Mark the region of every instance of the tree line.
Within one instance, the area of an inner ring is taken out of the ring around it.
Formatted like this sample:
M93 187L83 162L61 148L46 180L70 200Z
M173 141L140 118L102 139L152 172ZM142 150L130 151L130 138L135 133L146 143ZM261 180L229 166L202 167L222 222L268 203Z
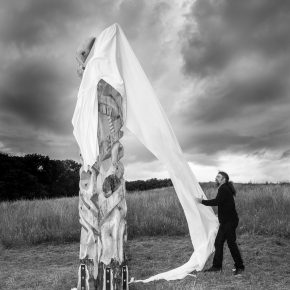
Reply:
M79 192L79 170L81 166L80 164L72 160L54 160L39 154L29 154L22 156L14 156L0 152L0 201L16 200L20 199L51 198L76 196ZM147 180L126 181L126 189L128 192L133 191L140 191L164 187L172 186L172 183L170 179L159 180L155 178Z

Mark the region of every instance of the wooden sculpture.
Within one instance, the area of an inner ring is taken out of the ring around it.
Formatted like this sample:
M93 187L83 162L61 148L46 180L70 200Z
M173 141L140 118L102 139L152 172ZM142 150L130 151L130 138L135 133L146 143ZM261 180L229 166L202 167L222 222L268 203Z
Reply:
M124 244L127 239L127 232L126 217L127 209L125 195L124 166L120 160L124 154L124 150L120 140L123 135L122 129L123 123L122 96L110 85L101 79L98 83L97 87L98 113L98 133L99 155L94 165L85 171L83 165L80 169L79 215L81 226L80 253L80 263L78 275L78 290L107 289L128 289L128 273L124 249ZM93 45L94 39L89 39L77 53L78 59L82 62L77 72L81 77L85 61Z

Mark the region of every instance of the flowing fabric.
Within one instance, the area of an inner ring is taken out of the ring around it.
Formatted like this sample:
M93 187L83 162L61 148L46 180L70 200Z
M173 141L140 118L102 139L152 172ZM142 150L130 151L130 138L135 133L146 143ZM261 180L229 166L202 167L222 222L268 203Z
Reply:
M194 251L187 263L175 269L151 277L145 280L137 280L143 282L148 282L159 279L174 280L183 278L194 270L198 271L202 270L209 256L214 250L214 242L218 227L218 221L212 209L196 202L196 197L206 199L200 186L186 161L170 124L155 94L153 89L121 28L118 24L114 24L102 32L96 40L92 53L92 57L87 64L79 90L77 103L72 122L74 126L74 134L80 148L85 168L93 165L97 159L98 153L97 127L98 113L96 88L99 80L103 79L118 91L123 96L125 126L165 165L169 173L176 192L185 214Z

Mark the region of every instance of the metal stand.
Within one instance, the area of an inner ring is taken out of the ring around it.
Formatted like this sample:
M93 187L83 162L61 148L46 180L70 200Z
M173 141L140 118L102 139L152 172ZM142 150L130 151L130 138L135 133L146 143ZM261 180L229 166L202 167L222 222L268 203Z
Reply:
M128 266L126 265L122 267L122 287L123 285L122 289L125 290L129 290L128 281Z
M86 290L86 266L85 264L81 264L81 290Z
M113 289L112 284L112 272L110 267L107 267L105 273L105 289L108 290L109 290Z

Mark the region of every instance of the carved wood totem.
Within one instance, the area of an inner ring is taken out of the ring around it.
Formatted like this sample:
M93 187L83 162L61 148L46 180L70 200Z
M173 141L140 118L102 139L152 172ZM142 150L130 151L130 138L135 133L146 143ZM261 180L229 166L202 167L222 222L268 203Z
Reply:
M124 150L120 140L123 135L121 128L123 124L122 97L115 89L103 80L100 80L97 87L98 107L98 133L99 155L94 165L87 172L81 166L80 170L79 215L81 226L80 251L80 265L78 275L78 290L107 289L127 289L127 277L128 275L124 250L124 244L127 239L127 232L126 217L127 209L125 195L124 166L120 160L124 154Z

